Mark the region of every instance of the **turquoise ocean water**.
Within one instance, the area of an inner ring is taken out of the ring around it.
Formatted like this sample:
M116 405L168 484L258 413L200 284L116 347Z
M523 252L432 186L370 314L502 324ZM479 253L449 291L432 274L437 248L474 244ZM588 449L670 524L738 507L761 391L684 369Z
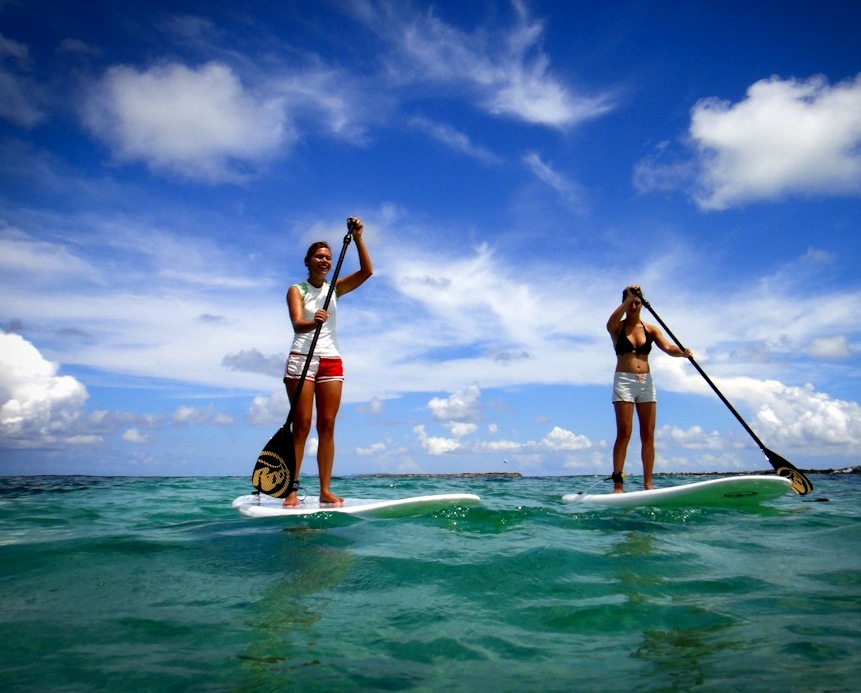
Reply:
M351 517L247 519L230 507L232 498L250 492L247 478L0 477L0 690L52 690L350 691L355 690L486 691L776 691L858 691L861 674L861 476L812 474L816 489L810 498L789 495L753 511L695 510L575 511L559 501L564 493L610 488L597 477L531 478L360 477L339 479L333 487L343 495L384 499L434 493L479 493L483 504L400 519L363 519ZM693 480L689 477L658 476L659 487Z

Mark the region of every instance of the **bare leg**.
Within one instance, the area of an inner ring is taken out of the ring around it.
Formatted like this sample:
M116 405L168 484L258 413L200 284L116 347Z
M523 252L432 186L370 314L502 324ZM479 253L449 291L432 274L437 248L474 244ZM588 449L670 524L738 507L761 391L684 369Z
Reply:
M293 439L296 464L295 477L294 481L298 481L307 439L311 426L315 385L313 381L306 381L303 386L299 401L294 405L291 429ZM283 502L283 507L300 507L296 492L291 492ZM294 379L286 382L288 396L291 402L299 381Z
M629 402L614 402L616 421L617 434L613 449L613 472L620 474L623 472L628 444L632 433L633 421L634 404ZM620 481L614 481L614 493L623 493L623 483Z
M641 444L641 454L643 466L644 480L644 487L647 491L652 489L652 475L655 458L655 442L654 438L656 421L656 402L648 402L636 404L639 423Z
M317 429L319 440L317 457L320 485L320 502L342 504L344 499L332 493L330 486L334 463L335 451L335 442L334 437L336 417L340 406L343 385L342 381L330 381L317 384Z

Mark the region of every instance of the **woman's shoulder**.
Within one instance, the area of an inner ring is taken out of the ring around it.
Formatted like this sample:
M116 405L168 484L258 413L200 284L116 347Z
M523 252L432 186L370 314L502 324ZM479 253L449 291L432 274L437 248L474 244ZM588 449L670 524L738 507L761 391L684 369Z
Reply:
M620 334L624 330L625 326L625 319L620 319L617 323L608 322L608 330L612 335L616 336Z
M288 290L288 294L291 292L297 293L303 298L307 295L308 291L308 286L307 282L303 281L291 285Z

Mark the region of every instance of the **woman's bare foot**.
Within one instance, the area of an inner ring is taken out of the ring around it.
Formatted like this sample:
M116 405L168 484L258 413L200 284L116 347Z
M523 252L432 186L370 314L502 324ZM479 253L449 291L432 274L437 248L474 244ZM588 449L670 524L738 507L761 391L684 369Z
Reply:
M320 503L324 503L336 505L341 505L344 503L344 499L335 495L329 491L325 492L321 491L319 499Z
M297 497L297 492L293 491L286 497L281 507L290 508L295 508L300 507L300 503Z

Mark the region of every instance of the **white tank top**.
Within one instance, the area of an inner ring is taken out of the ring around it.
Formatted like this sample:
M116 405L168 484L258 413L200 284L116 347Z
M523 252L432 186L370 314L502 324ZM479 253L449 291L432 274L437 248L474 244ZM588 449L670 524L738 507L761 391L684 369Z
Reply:
M322 326L314 351L314 356L339 357L340 353L335 335L337 312L337 291L334 291L328 309L329 316L327 320ZM313 321L315 313L323 308L330 284L326 281L319 289L306 281L293 285L298 288L302 299L304 320ZM307 354L314 335L315 329L308 332L295 333L290 352Z

